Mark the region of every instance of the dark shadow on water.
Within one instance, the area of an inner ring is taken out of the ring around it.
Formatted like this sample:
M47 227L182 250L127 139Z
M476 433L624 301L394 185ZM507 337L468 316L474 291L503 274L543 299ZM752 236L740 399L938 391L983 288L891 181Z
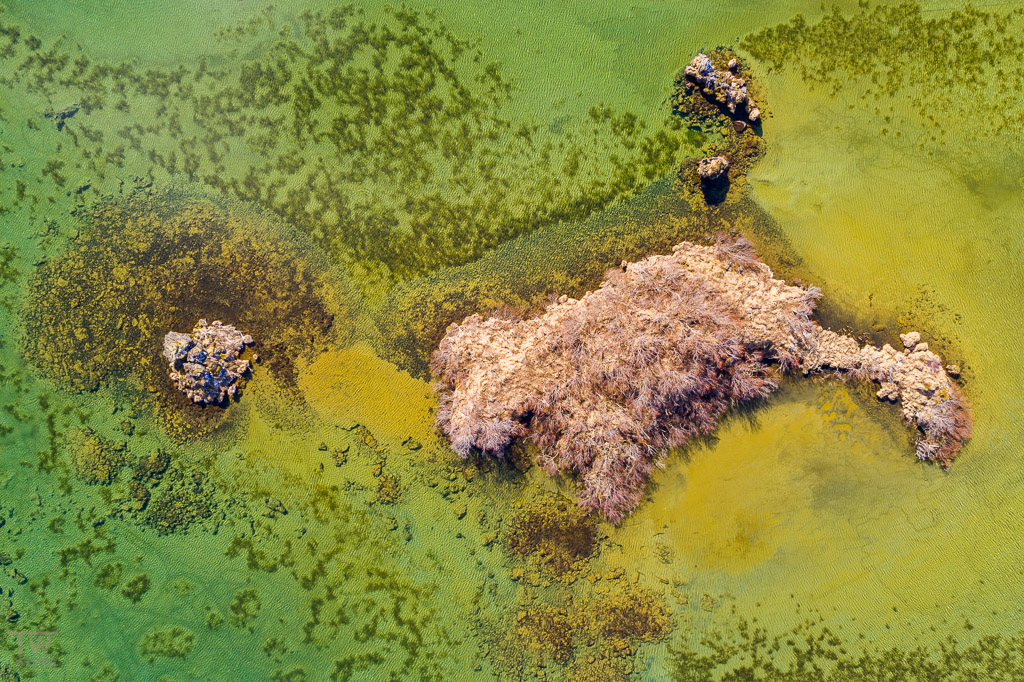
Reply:
M730 182L727 174L723 174L720 178L710 181L705 181L701 183L701 190L704 196L705 202L709 205L717 205L723 203L726 197L731 183Z

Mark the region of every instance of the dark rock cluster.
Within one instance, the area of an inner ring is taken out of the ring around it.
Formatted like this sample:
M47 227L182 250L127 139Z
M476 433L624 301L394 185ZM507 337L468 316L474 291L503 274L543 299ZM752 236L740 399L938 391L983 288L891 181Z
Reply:
M163 354L169 364L171 378L175 386L194 402L206 404L220 404L226 399L235 395L245 374L251 369L251 363L239 357L246 345L254 343L252 337L241 332L231 325L224 325L220 320L209 324L206 319L200 319L190 334L171 331L164 336Z
M731 114L738 115L745 114L750 121L759 121L761 114L760 110L749 97L745 80L728 70L715 70L711 57L700 52L684 70L685 76L701 87L704 93L726 107ZM730 64L735 69L734 59Z

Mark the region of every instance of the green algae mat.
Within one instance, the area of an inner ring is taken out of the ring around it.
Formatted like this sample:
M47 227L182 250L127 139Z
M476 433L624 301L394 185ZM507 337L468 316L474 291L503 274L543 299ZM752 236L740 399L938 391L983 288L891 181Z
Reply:
M241 680L1012 680L1024 678L1024 362L1017 348L1024 308L1024 4L714 2L419 2L129 2L0 1L0 680L134 681ZM617 526L579 509L572 478L547 476L535 463L536 447L517 440L503 458L459 458L434 426L438 401L427 362L447 326L473 313L538 309L554 295L581 296L613 266L724 231L747 236L778 277L821 287L820 322L880 345L914 328L961 374L958 380L974 411L974 434L950 469L918 462L897 410L854 382L793 380L760 404L731 412L713 435L667 454L637 509ZM187 332L199 319L222 320L253 336L252 370L236 398L221 406L194 404L171 384L161 346L166 331ZM737 57L765 116L759 126L738 133L719 111L683 94L675 75L700 51ZM724 151L738 160L726 194L707 197L694 188L695 161Z

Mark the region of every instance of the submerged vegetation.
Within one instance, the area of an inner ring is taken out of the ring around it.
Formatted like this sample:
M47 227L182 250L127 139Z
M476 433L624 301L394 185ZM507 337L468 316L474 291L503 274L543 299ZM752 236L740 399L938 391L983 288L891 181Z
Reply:
M674 572L671 582L606 565L623 536L565 499L530 490L514 509L488 487L512 491L502 464L460 463L434 444L316 421L295 389L296 367L326 347L344 344L360 308L345 283L349 275L380 304L373 311L378 352L421 377L447 325L477 311L529 316L551 291L577 296L599 283L606 268L735 226L772 238L775 261L792 262L769 216L743 191L744 173L764 149L759 129L735 129L719 110L678 90L662 122L597 104L585 115L538 121L523 114L511 72L429 13L403 8L378 11L345 8L296 16L270 9L216 39L236 51L180 66L95 57L65 38L51 41L0 20L0 161L0 214L28 225L15 246L0 243L0 319L22 300L23 352L35 367L68 392L20 375L14 335L0 328L0 391L18 390L2 413L0 562L9 580L2 589L0 648L14 654L16 629L56 630L64 676L95 680L197 673L290 680L529 678L600 682L635 679L664 655L650 644L693 632ZM261 365L248 402L224 411L193 406L172 388L158 350L165 330L190 328L201 316L236 323L255 336ZM755 648L772 636L758 632L753 648L676 649L671 677L682 679L815 678L838 658L845 679L941 677L947 655L894 650L854 660L841 637L816 639L789 669ZM1021 643L1008 636L963 649L948 669L1019 676ZM698 149L729 155L734 184L720 204L699 193L687 155ZM259 430L196 441L231 416L253 414ZM108 650L105 631L75 614L115 612L122 649ZM133 401L156 405L165 432L150 427L147 410L122 409ZM518 444L516 468L527 470L537 449ZM381 376L366 370L375 392L392 390ZM301 411L293 432L280 414ZM0 678L19 679L5 663Z
M729 157L731 178L706 192L697 175L698 154L676 156L676 174L650 184L643 192L585 220L546 225L532 233L510 240L467 265L452 267L397 285L387 302L372 311L382 335L379 353L418 376L429 377L428 358L444 336L447 327L473 313L496 311L539 312L554 294L577 296L598 286L607 268L654 253L665 252L684 239L702 243L718 232L736 229L758 231L773 254L789 259L778 227L744 191L748 171L766 150L758 127L736 128L727 111L694 89L686 89L679 74L670 103L674 119L683 125L690 149ZM742 63L737 70L747 78L748 87L767 111L767 100L756 79ZM711 51L715 59L727 63L736 53L722 47Z
M576 601L549 603L539 599L520 604L510 625L499 623L485 629L491 642L486 650L500 679L530 679L550 674L570 682L614 682L632 680L642 669L638 654L641 644L664 640L672 630L673 622L663 599L650 591L627 583L596 590L581 603Z
M670 678L680 682L706 682L711 680L781 682L796 680L811 682L917 682L924 680L939 682L971 682L975 680L1016 680L1024 676L1024 634L988 635L970 638L971 644L961 645L950 636L936 646L878 648L871 646L856 646L848 640L848 633L824 625L820 618L812 619L788 632L774 633L755 619L751 620L740 618L734 631L709 633L695 646L680 640L670 646ZM973 626L965 624L968 638Z
M969 6L928 15L916 1L872 6L864 1L852 14L834 6L816 23L799 14L790 21L747 36L740 46L771 69L791 69L810 83L830 89L833 94L854 87L871 110L888 124L881 132L894 137L903 136L896 121L910 112L930 124L929 141L944 141L947 135L962 128L942 125L947 121L968 120L973 136L1017 134L1024 106L1020 93L1024 88L1024 8L991 11Z
M108 64L59 47L30 46L15 26L0 23L0 52L20 67L7 73L0 84L25 88L32 97L74 96L81 99L81 112L66 122L64 132L86 161L72 169L56 158L43 174L60 188L84 171L103 177L138 159L166 172L266 207L309 235L338 261L347 264L365 291L379 293L397 281L478 258L485 250L546 223L581 219L633 194L671 170L684 143L680 120L667 116L654 127L632 114L596 105L587 116L555 128L511 116L516 88L473 42L460 39L434 17L406 8L384 10L377 16L348 6L284 19L273 12L219 37L226 44L260 44L253 56L217 66L202 58L196 68L136 69L130 64ZM141 113L157 112L154 125L142 126L137 122Z
M70 452L75 472L79 479L89 484L109 484L114 480L119 470L125 463L126 442L112 443L89 429L75 429L68 434L66 446Z
M512 552L521 556L534 558L543 571L560 578L568 577L596 553L598 541L596 518L584 513L578 506L558 497L543 497L515 515L507 536L507 544Z
M23 313L25 354L58 383L78 391L89 391L118 377L135 376L139 387L154 394L166 426L178 439L205 432L218 425L222 411L194 404L174 387L161 352L167 331L191 328L197 319L208 317L233 321L260 338L257 347L262 362L282 385L294 384L294 363L320 346L332 334L345 335L344 325L335 326L334 319L346 320L348 301L337 286L324 280L324 266L288 232L254 213L231 210L204 199L169 191L159 194L135 193L124 199L99 203L85 216L86 225L67 253L35 269Z

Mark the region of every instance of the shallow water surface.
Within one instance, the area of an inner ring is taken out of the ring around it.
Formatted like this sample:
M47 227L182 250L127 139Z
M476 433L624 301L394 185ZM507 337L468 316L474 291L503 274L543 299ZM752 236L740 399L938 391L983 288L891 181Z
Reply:
M0 611L0 679L100 680L887 679L1017 679L1024 676L1024 550L1018 540L1024 513L1024 363L1017 352L1024 278L1024 154L1019 126L1023 8L1012 3L963 11L941 3L828 7L806 2L376 3L23 2L10 0L0 7ZM731 412L713 436L668 454L640 507L618 527L577 512L572 480L544 475L521 443L503 460L458 458L433 426L436 401L426 360L448 324L504 305L528 307L552 293L582 294L610 267L725 228L747 235L779 276L821 286L824 324L892 344L913 328L962 373L975 421L974 435L949 471L918 462L897 410L857 384L791 378L765 403ZM735 48L764 98L763 156L734 183L720 207L704 206L675 171L725 140L720 124L672 112L673 77L698 50ZM196 408L174 392L158 357L166 330L186 331L200 313L253 332L261 359L240 398L225 408Z

